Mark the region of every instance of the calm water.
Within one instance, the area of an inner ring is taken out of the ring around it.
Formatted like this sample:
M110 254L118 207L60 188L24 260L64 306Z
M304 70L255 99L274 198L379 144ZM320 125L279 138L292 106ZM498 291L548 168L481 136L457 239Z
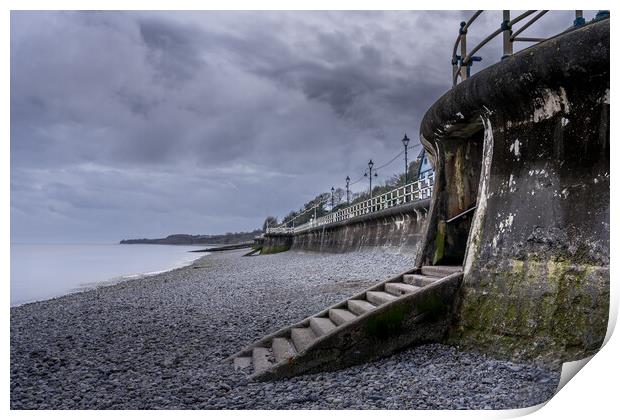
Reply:
M91 288L101 284L168 270L189 264L194 260L205 255L205 253L189 253L188 250L204 249L205 246L138 245L99 244L63 245L11 244L11 306L56 297L80 290Z

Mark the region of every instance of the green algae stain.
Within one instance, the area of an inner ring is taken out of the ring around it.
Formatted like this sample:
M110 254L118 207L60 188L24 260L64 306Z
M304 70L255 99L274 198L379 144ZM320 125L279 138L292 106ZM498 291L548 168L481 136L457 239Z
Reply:
M403 322L405 319L408 311L402 306L395 306L397 307L390 308L379 314L369 319L367 323L367 331L368 335L381 339L385 339L398 334L403 330Z
M291 248L288 246L274 246L272 247L264 247L261 251L261 255L266 255L279 253L288 251Z
M435 295L431 295L417 304L416 307L417 312L425 314L425 319L431 321L439 319L443 317L446 312L447 307L444 301L440 296Z
M437 227L437 231L435 241L435 251L433 259L433 265L435 265L444 258L445 244L445 234L446 226L444 221L440 221Z
M580 264L562 259L542 261L534 256L521 260L510 260L505 264L476 271L466 284L456 326L448 340L451 344L461 344L504 356L523 355L527 353L528 357L557 358L568 360L586 356L601 345L605 335L608 316L608 271L596 265Z

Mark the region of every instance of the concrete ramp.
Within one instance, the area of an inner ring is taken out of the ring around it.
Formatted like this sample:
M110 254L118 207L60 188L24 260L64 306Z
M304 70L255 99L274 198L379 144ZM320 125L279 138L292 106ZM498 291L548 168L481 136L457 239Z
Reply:
M280 330L254 343L227 359L237 369L245 371L255 380L272 380L295 376L300 374L328 370L335 370L387 356L403 348L416 344L441 341L446 335L455 298L462 279L461 266L434 266L415 269L385 281L301 321Z

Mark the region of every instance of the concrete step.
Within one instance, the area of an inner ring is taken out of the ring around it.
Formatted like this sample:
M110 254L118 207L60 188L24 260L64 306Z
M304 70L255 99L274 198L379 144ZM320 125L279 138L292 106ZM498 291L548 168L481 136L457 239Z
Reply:
M272 345L272 349L276 363L295 357L297 353L293 344L289 339L281 337L273 338Z
M260 347L254 347L252 353L252 361L254 368L254 372L260 372L269 368L273 365L270 360L270 352L268 348Z
M432 283L440 279L440 277L437 277L419 274L404 274L403 277L403 282L410 285L419 287L423 287Z
M360 315L366 312L374 310L376 306L364 300L347 300L347 304L349 311L357 315Z
M316 337L314 333L311 328L292 328L291 332L291 336L292 340L297 352L302 352L315 341Z
M397 298L395 296L389 293L378 291L370 291L366 293L366 299L370 302L376 305L381 305L389 302Z
M463 271L461 266L423 266L421 269L421 273L427 275L434 276L442 278L459 271Z
M252 358L250 357L238 357L234 359L233 363L235 371L247 368L252 365Z
M336 325L328 318L319 317L315 317L310 319L310 326L314 333L318 336L324 335L336 328Z
M340 325L345 323L351 321L356 318L355 314L345 309L329 309L329 317L336 325Z
M404 283L386 283L385 286L385 291L396 296L399 296L407 294L412 293L420 289L420 287Z
M393 331L385 339L377 340L377 333L382 333L388 307L394 305L408 317L415 318L420 307L427 305L435 305L434 301L448 295L455 298L462 276L456 275L450 280L440 277L450 273L458 273L461 267L430 267L424 271L435 273L432 275L419 273L403 275L401 280L393 278L376 286L370 287L346 301L333 306L277 333L267 336L243 349L227 360L233 362L234 368L256 380L277 379L323 369L340 368L352 362L360 362L372 358L374 354L388 355L404 344L436 340L443 332L425 331L426 326L413 334L409 331ZM445 287L436 287L421 290L421 288L438 281L436 286L445 285ZM372 349L359 348L360 345L378 346Z

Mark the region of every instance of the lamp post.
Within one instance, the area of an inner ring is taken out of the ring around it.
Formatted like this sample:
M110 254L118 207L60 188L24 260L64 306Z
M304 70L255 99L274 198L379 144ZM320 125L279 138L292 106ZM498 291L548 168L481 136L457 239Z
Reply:
M370 199L372 199L372 178L373 176L377 177L377 175L376 170L373 175L373 168L374 164L372 160L373 159L371 159L368 164L369 171L368 172L364 174L364 176L369 178L369 187Z
M405 150L405 185L409 184L408 183L408 145L410 140L405 133L405 134L402 140Z
M314 217L313 219L316 223L317 217L317 208L319 204L317 203L319 202L317 202L314 207Z
M331 189L331 209L333 212L334 204L334 195L335 189L333 186Z
M348 175L346 178L346 187L347 201L347 205L351 204L350 203L350 192L349 188L350 178Z

